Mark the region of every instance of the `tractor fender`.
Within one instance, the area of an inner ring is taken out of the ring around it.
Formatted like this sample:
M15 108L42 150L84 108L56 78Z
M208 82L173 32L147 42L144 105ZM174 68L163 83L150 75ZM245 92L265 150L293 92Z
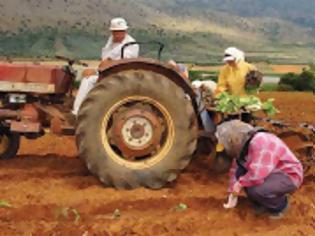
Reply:
M138 58L136 59L125 59L117 61L112 61L104 65L102 65L98 68L99 72L99 81L105 79L110 75L129 70L138 70L136 69L143 70L152 71L156 73L160 74L164 76L172 81L184 90L186 94L188 94L191 98L195 98L196 95L191 86L184 77L183 77L175 70L172 67L155 60L142 58ZM196 99L192 99L193 101Z

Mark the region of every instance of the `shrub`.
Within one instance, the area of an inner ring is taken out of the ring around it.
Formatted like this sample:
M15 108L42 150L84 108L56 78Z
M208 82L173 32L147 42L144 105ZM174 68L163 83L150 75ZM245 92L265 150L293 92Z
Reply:
M296 84L295 89L299 91L315 91L315 74L310 71L303 71L300 76L300 77L296 82Z
M289 85L293 87L294 87L297 79L298 79L298 75L294 73L288 73L284 75L283 75L280 80L279 85Z
M300 74L288 73L281 77L279 85L279 90L291 91L291 89L299 91L315 91L315 73L310 70L305 70Z

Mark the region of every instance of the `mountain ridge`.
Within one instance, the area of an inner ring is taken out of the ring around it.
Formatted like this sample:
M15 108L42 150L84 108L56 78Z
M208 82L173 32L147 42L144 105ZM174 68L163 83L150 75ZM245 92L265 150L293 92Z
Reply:
M117 16L124 16L131 25L131 32L137 39L160 40L168 45L169 53L168 57L173 57L180 60L206 60L210 55L218 58L224 48L230 45L238 46L247 51L252 58L257 57L258 60L292 60L312 62L313 58L309 55L305 56L305 52L315 52L315 11L315 3L307 0L301 0L303 7L298 8L294 0L282 0L281 3L268 0L164 0L157 1L151 0L136 0L132 1L122 0L111 1L107 0L92 0L88 1L72 0L28 0L24 1L12 0L1 3L0 28L1 33L0 42L5 48L0 50L1 55L18 54L36 56L52 56L55 52L55 43L68 54L72 51L77 51L70 56L85 57L98 57L100 48L108 35L107 27L111 18ZM20 49L15 49L12 41L28 40L32 43L24 42ZM267 53L274 52L271 58ZM258 55L257 51L264 55ZM306 2L310 4L307 8ZM82 45L80 49L80 40Z

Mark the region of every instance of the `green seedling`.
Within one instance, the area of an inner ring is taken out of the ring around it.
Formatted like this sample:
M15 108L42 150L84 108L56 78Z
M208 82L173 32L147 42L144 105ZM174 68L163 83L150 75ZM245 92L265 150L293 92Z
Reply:
M179 203L179 204L171 208L172 211L184 211L188 209L188 206L187 205L183 203Z
M65 207L60 210L60 215L65 219L69 219L69 217L71 217L72 214L74 217L74 222L76 225L79 221L81 217L78 211L74 208Z
M121 216L121 211L119 209L115 209L113 213L104 215L103 218L106 219L112 220L119 219Z
M68 219L69 215L68 211L69 213L69 207L65 207L60 210L60 214L64 219Z
M121 213L119 209L115 209L115 210L112 216L113 219L117 219L121 217Z
M79 213L76 209L72 208L74 209L71 209L71 210L75 217L74 222L76 225L78 223L81 217Z
M12 208L13 207L8 201L4 200L0 200L0 207L7 208Z
M226 93L221 93L220 95L216 97L216 110L220 112L233 114L231 113L237 113L241 111L247 111L252 112L261 110L265 112L267 115L271 116L279 112L278 111L274 106L273 103L274 99L268 99L267 101L263 102L257 97L252 95L250 96L242 97L230 95Z

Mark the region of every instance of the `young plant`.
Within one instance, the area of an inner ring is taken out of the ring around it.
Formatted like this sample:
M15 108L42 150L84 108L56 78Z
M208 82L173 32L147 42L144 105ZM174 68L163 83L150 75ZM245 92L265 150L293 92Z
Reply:
M8 201L4 200L0 200L0 207L5 208L12 208L13 207Z
M222 93L216 97L216 110L220 112L233 114L231 113L238 113L244 111L253 112L257 111L262 110L268 115L271 116L277 113L279 111L274 107L273 103L274 99L269 99L265 102L263 102L257 97L252 95L243 97L230 95L226 93Z

